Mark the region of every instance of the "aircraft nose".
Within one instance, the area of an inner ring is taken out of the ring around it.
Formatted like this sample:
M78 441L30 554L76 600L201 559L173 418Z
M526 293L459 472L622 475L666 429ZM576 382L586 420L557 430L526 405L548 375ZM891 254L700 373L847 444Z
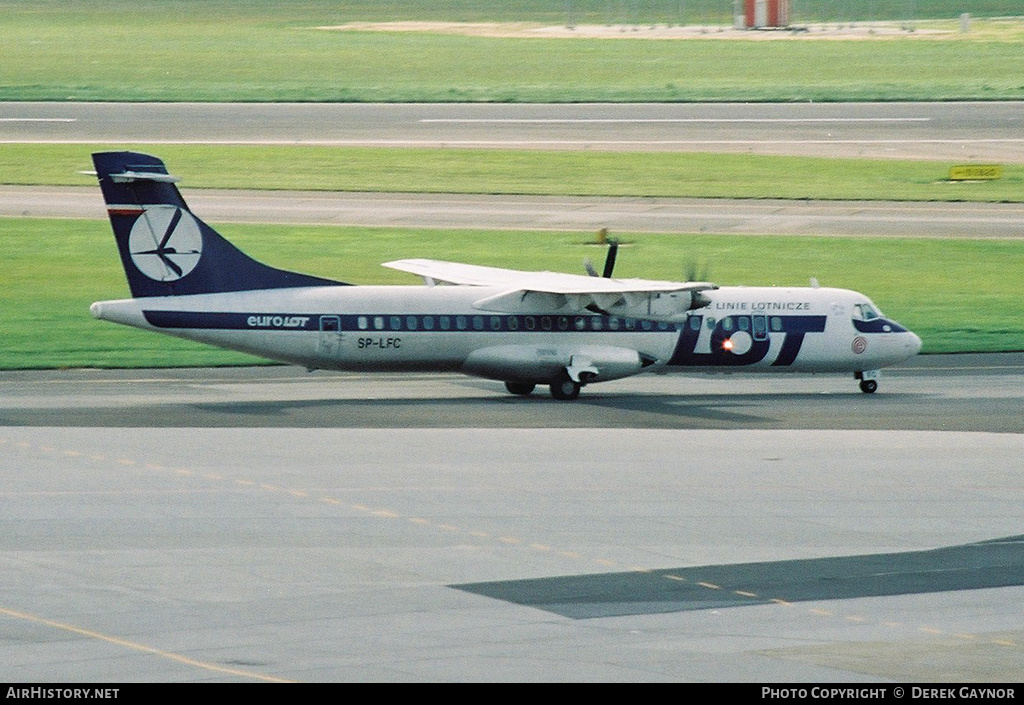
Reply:
M906 344L906 346L911 355L915 355L919 353L922 347L922 341L920 337L914 333L908 331L909 339Z

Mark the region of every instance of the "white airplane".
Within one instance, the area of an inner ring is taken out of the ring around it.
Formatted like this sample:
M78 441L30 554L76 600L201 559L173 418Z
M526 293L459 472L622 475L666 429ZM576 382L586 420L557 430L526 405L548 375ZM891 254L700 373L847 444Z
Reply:
M504 382L510 393L529 396L538 384L548 385L555 399L577 399L583 386L649 371L735 371L852 373L865 393L876 392L881 368L904 361L920 351L921 338L882 314L867 297L854 291L829 288L721 287L705 282L674 282L611 278L615 249L611 248L603 277L587 265L590 276L545 272L527 272L422 259L387 262L385 266L422 276L427 286L359 286L269 267L246 256L190 211L160 158L132 152L105 152L92 155L133 299L95 302L90 311L98 318L317 369L369 371L453 371Z

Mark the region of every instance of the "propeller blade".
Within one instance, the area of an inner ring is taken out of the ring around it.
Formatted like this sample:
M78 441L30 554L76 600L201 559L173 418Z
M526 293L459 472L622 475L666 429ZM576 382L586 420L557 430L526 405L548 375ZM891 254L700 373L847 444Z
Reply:
M685 267L685 281L690 282L705 281L709 278L708 268L706 264L700 269L696 260L690 260Z
M604 266L603 275L604 278L611 278L615 263L617 251L619 245L618 240L609 240L609 247Z

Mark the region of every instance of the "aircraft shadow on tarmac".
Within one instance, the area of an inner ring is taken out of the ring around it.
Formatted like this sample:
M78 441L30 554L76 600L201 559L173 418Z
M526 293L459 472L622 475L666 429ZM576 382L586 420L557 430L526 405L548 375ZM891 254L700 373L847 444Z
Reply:
M891 413L878 413L881 402L860 393L826 395L801 393L769 394L712 394L592 393L572 402L555 401L541 391L522 399L488 388L489 396L261 399L112 406L4 410L0 415L0 425L130 427L212 427L461 428L465 427L580 428L604 427L653 428L763 429L778 428L879 428L900 427L907 417ZM887 393L883 410L898 404L900 395Z
M640 427L689 427L695 425L721 427L765 427L777 422L772 417L748 413L750 406L735 399L719 401L683 397L629 396L602 397L566 403L539 396L523 399L503 396L488 398L409 398L269 401L238 403L206 403L190 405L193 411L209 418L211 425L236 425L236 421L247 419L254 425L366 427L479 427L510 425L524 427L588 427L599 421L617 418L622 425Z
M198 403L181 407L208 419L204 425L234 425L317 427L538 427L603 427L609 424L633 428L778 428L832 425L837 428L885 425L884 416L858 411L867 405L871 409L877 401L859 393L826 396L802 393L734 395L707 395L595 393L571 402L557 401L540 392L525 398L500 393L494 396L280 400ZM887 401L892 404L896 395L888 394ZM817 420L824 415L829 423Z
M452 585L459 590L540 609L574 619L663 613L760 605L781 601L798 602L889 596L1006 587L1024 585L1024 536L1013 536L969 544L921 551L669 569Z

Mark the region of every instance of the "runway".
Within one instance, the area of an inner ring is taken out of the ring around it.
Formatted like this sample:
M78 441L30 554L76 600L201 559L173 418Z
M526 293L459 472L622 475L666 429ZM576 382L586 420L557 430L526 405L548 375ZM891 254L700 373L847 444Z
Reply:
M1024 102L781 104L372 104L0 103L0 142L73 143L133 145L180 143L233 144L303 144L414 147L710 151L856 157L883 157L1024 163L1024 139L1019 128L1024 120Z

